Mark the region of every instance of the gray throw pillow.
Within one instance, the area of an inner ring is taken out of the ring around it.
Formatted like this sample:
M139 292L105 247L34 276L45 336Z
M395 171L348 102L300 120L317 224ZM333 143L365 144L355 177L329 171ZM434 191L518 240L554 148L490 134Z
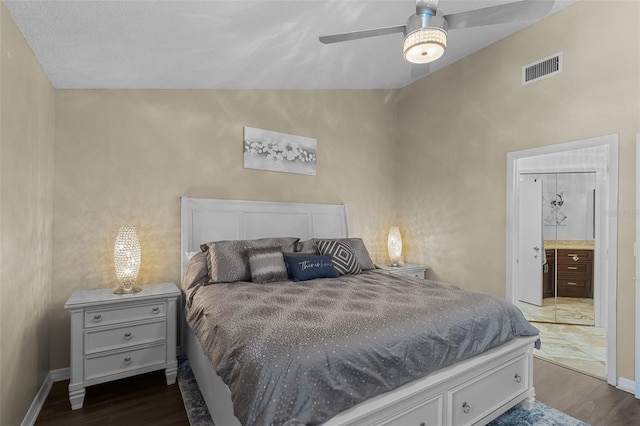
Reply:
M267 238L251 240L235 240L211 242L201 246L202 250L207 252L209 264L210 283L245 281L251 282L251 275L245 249L250 248L270 247L277 246L286 251L291 251L299 239L291 237L280 237L278 238Z
M354 254L350 247L347 243L336 240L319 240L316 244L321 255L330 256L335 268L340 275L351 274L359 274L362 272L359 264L356 259Z
M247 256L250 269L251 281L255 283L264 283L276 281L284 281L288 280L288 274L281 247L275 246L276 247L253 248L249 248L245 250Z

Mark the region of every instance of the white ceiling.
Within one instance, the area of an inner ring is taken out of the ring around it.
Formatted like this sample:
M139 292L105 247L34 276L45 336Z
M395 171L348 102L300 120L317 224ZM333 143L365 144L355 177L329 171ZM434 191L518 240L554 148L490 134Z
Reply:
M415 0L284 0L117 1L76 0L4 1L55 88L127 88L208 89L393 89L403 87L411 82L411 65L402 60L402 33L330 45L320 44L317 36L383 26L402 25L415 10ZM447 51L442 58L430 65L431 73L523 28L531 23L504 24L450 31ZM506 3L514 0L440 0L439 9L445 14ZM552 13L577 0L558 0L554 6Z

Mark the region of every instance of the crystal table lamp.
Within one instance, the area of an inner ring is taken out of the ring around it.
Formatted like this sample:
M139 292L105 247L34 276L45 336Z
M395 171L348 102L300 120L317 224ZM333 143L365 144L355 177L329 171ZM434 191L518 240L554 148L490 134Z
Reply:
M393 266L401 266L405 264L402 258L402 241L400 232L398 227L391 227L388 236L388 252L392 267Z
M128 226L124 226L119 229L114 248L114 262L116 275L119 282L119 287L114 290L114 294L125 294L138 292L142 289L135 285L139 272L141 255L140 244L135 227Z

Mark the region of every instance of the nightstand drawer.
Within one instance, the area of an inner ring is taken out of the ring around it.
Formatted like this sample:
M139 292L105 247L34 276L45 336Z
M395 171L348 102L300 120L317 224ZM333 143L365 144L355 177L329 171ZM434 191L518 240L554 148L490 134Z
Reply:
M136 345L158 341L164 341L166 338L166 321L163 319L158 321L140 324L132 324L116 328L106 329L94 329L85 332L84 347L85 345L85 354L91 354L104 351L128 347Z
M86 328L127 322L145 319L156 318L165 316L165 302L157 302L157 303L116 308L112 309L88 310L85 313L84 324Z
M425 279L425 273L428 268L424 265L410 264L406 264L402 266L393 266L381 264L380 265L376 265L378 268L384 270L393 274L423 279Z
M424 279L424 273L423 271L421 272L413 272L403 273L402 275L410 276L411 277Z
M155 365L164 365L166 361L166 345L163 344L129 351L125 351L104 356L87 357L85 360L85 375L84 380L89 380L105 376L113 375L124 372L138 369Z

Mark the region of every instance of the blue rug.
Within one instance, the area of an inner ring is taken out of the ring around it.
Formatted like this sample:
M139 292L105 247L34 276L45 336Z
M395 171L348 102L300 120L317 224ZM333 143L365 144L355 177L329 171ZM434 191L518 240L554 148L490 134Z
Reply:
M512 408L502 415L487 425L489 426L589 426L589 425L553 408L547 406L535 400L534 407L530 410L526 410L519 405Z
M526 410L518 405L514 407L487 425L489 426L589 426L589 425L569 416L562 412L550 407L536 401L532 410ZM177 380L181 392L185 407L191 426L214 426L214 424L201 394L188 362L186 359L180 359Z
M207 407L201 394L197 383L187 359L179 358L179 362L177 380L189 420L191 426L212 426L214 425Z

